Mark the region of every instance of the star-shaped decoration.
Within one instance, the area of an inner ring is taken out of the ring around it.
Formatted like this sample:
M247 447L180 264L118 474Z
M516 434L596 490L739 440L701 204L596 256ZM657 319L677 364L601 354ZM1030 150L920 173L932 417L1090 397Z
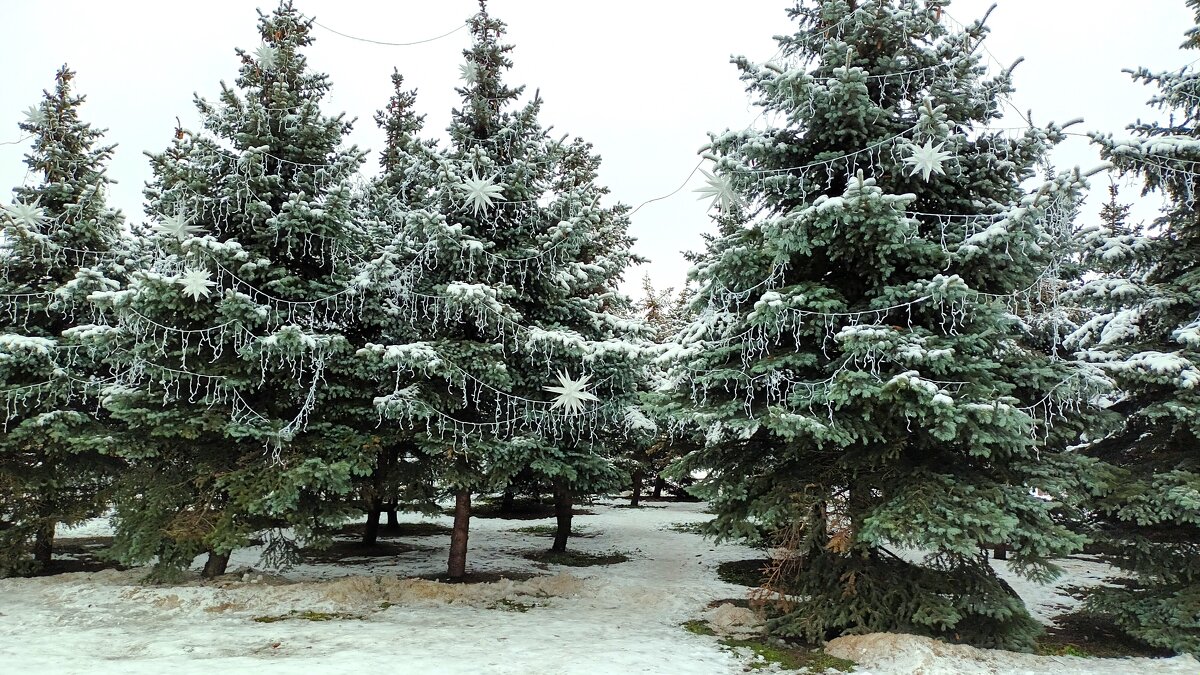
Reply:
M471 179L465 179L456 186L464 195L468 204L473 208L473 214L477 216L481 210L485 211L493 206L493 201L506 201L502 195L503 186L494 184L490 178L479 178L473 169Z
M37 200L33 204L29 204L21 202L14 202L11 206L4 207L4 211L13 222L28 229L37 229L47 218L44 209L39 206Z
M469 61L468 62L460 65L460 77L469 85L477 84L479 77L479 69L476 63Z
M40 106L31 106L24 111L25 123L32 126L39 127L44 126L47 120L45 113Z
M586 401L598 401L599 399L585 389L590 380L590 376L584 375L577 380L573 380L565 373L560 371L557 375L560 386L547 386L543 388L547 391L558 394L552 404L551 409L563 408L567 413L572 414L582 411Z
M184 273L177 281L183 288L184 294L192 297L192 299L197 301L203 297L208 297L216 283L211 280L210 272L206 270L199 270L193 269Z
M278 49L264 44L257 49L254 54L255 58L258 63L260 68L268 70L274 69L277 64L278 58Z
M941 175L946 175L942 163L951 157L951 153L941 151L946 143L940 143L935 147L930 139L922 147L909 143L910 156L905 158L904 162L912 167L911 175L921 174L924 181L928 181L932 172Z
M722 212L726 212L742 204L742 199L737 193L728 177L716 175L702 169L701 171L707 181L706 185L696 190L702 196L698 199L712 199L709 208L717 205Z
M169 216L164 218L154 226L155 231L182 241L199 234L200 228L195 225L188 224L186 218L180 214L173 216Z

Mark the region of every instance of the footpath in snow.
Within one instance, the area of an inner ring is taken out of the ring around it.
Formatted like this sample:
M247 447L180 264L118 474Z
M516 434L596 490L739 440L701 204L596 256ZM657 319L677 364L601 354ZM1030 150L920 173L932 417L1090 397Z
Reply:
M387 539L405 550L395 556L308 563L278 574L257 570L258 549L236 551L227 578L153 587L140 582L146 570L66 574L41 578L0 580L0 673L345 673L696 674L743 673L752 657L723 648L715 638L686 632L680 624L701 617L712 600L745 597L748 589L719 581L714 568L722 562L762 557L762 552L738 545L715 545L694 534L671 530L671 525L706 520L702 504L656 503L636 511L603 504L586 507L595 514L575 516L576 527L597 536L572 538L570 547L581 552L626 552L628 562L586 569L534 564L521 554L548 547L549 539L510 530L551 521L473 518L468 569L474 573L537 573L540 577L455 586L406 577L444 572L448 538L441 535ZM844 638L831 644L830 651L860 663L857 673L1189 673L1200 673L1200 663L1188 656L1171 659L1089 659L1031 656L948 645L910 636L876 635ZM1058 613L1072 602L1053 588L1100 577L1104 571L1082 562L1054 587L1017 586L1041 618ZM106 535L103 521L60 533L61 537ZM449 525L448 516L424 521Z

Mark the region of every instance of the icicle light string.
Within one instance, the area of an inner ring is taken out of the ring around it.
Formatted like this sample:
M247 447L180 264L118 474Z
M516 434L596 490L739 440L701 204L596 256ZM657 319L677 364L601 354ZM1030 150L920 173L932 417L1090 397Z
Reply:
M119 327L128 329L141 340L150 340L162 354L168 350L168 335L180 336L178 349L186 356L187 350L204 348L211 352L213 361L221 357L226 347L227 333L232 335L232 348L236 351L262 337L254 334L239 319L200 329L186 329L164 325L145 316L131 307L122 309L122 318Z
M970 238L988 231L987 227L1018 216L1018 212L1025 210L1025 206L1015 206L1002 213L977 215L973 214L934 214L918 212L905 212L905 216L916 216L918 228L928 226L920 217L936 217L939 231L939 242L942 250L948 254L947 271L953 261L952 257L962 252L965 246L977 246ZM979 292L982 296L1005 299L1019 298L1033 290L1050 274L1058 270L1068 253L1063 245L1072 234L1069 228L1075 205L1074 198L1064 191L1055 195L1047 206L1043 207L1034 223L1060 244L1054 248L1060 253L1038 275L1033 284L1026 288L1009 293L998 294ZM710 305L725 309L742 304L750 299L752 292L761 288L774 289L782 277L783 270L775 263L765 279L749 289L734 292L717 280L710 280L712 292L709 299ZM963 240L955 246L949 242L950 225L953 220L961 220L965 226L962 230L953 232L954 238ZM1064 226L1068 226L1067 232L1060 231ZM1064 204L1064 198L1071 203Z
M935 298L934 294L927 294L911 300L881 308L841 312L824 312L786 307L776 309L775 312L780 315L789 315L796 318L792 326L794 330L804 326L804 317L813 317L823 319L827 324L837 319L847 319L853 322L859 321L866 317L877 317L873 323L880 323L889 313L901 310L906 310ZM714 340L699 338L686 338L678 344L685 347L690 344L696 344L707 350L740 341L745 342L756 336L762 338L772 327L765 324L757 324L738 334ZM778 331L774 337L782 337L781 320L774 328ZM707 331L707 326L702 330Z
M524 257L510 257L494 253L486 248L482 248L473 244L477 243L482 244L488 243L477 239L459 239L448 233L444 233L444 241L459 244L463 251L469 256L480 255L495 262L507 264L518 264L535 263L548 258L552 262L560 262L559 253L561 247L569 241L568 237L564 236L551 243L548 247ZM387 210L390 216L399 220L408 214L424 212L428 213L428 209L419 209L412 211L392 206ZM355 254L360 262L367 262L362 257Z
M979 57L974 52L983 40L977 40L973 46L969 40L962 40L969 48L956 59L951 61L938 63L918 68L882 74L865 74L863 79L885 79L923 74L942 68L953 69L966 60ZM776 67L807 68L814 58L810 56L801 57L792 54L786 62ZM943 42L958 40L969 36L965 26L957 33L952 33L941 38ZM841 81L843 77L835 76L812 77L813 82ZM802 40L802 44L811 48L817 45ZM820 47L828 44L829 40L821 38ZM837 35L838 39L844 36L844 32ZM910 84L906 83L903 88L908 89ZM905 35L906 39L911 39L911 35ZM849 19L852 14L842 20Z
M258 411L246 401L237 388L227 385L229 377L190 372L161 365L135 357L134 366L114 377L112 384L126 391L137 391L145 387L147 393L157 395L161 393L164 406L174 401L185 400L189 403L204 405L211 409L219 405L231 405L230 420L236 424L246 424L248 419L263 426L265 449L272 454L274 464L284 464L280 454L281 447L297 433L304 430L315 405L314 387L324 379L320 369L313 373L313 381L306 389L306 394L302 401L292 401L300 404L298 411L290 420L269 418ZM155 380L146 377L146 369L169 375ZM279 429L273 429L278 422L283 423Z
M778 345L787 330L782 326L785 317L790 317L791 331L796 340L800 339L799 330L805 326L805 317L813 317L823 320L828 334L839 320L849 320L851 325L858 325L865 317L876 317L872 323L881 323L889 313L901 310L908 311L935 298L935 294L926 294L912 300L881 308L841 312L823 312L785 307L774 309L780 318L776 325L756 324L737 334L715 339L708 339L684 334L676 344L685 349L693 345L700 350L709 350L740 342L747 346L743 349L744 359L751 359L763 352L772 344ZM965 288L967 295L1011 302L1018 302L1034 291L1057 270L1059 261L1049 264L1027 287L1008 293L996 294ZM952 305L952 310L947 316L946 329L951 332L966 318L966 298L958 298L941 303ZM712 311L728 314L728 309L713 306ZM702 325L702 331L706 333L709 327L698 322L691 329ZM958 309L957 304L965 305Z
M480 402L479 391L488 390L500 408L508 411L510 416L528 418L530 413L522 408L553 406L553 402L525 398L502 391L477 378L460 366L439 355L439 361L457 373L464 383L460 387L463 393L463 405L470 405L473 397L476 405ZM146 366L192 380L202 380L210 382L225 381L224 376L214 376L155 364L135 355L131 366L118 376L127 384L138 381L140 373ZM165 326L131 310L137 318L159 329L191 336L202 333L201 340L211 342L211 333L218 332L224 335L224 330L232 327L240 322L231 322L206 329L188 330ZM283 354L283 362L292 364L293 375L298 377L305 370L303 361L291 362L291 354ZM243 344L262 344L269 339L246 332L250 340L242 339ZM262 378L261 383L266 381L267 367L267 357L261 358ZM597 383L599 387L612 380L611 376ZM323 364L325 358L318 354L313 359ZM397 378L402 367L412 373L411 369L397 364ZM193 399L199 390L194 387L189 393ZM467 380L474 384L474 392L466 384ZM185 336L185 343L181 349L186 353L188 347ZM180 395L177 382L175 396ZM165 343L159 351L166 351ZM307 355L307 351L301 355L301 360ZM295 425L289 425L296 429L303 429ZM213 358L219 358L219 351ZM317 370L323 372L323 366Z
M940 214L911 211L904 211L904 216L917 221L919 226L927 226L922 218L936 218L940 232L940 244L943 251L950 254L957 253L966 242L953 246L948 243L950 224L956 220L972 225L995 223L1013 217L1012 209L1005 213L976 215L972 214ZM755 285L740 291L734 291L715 279L708 279L709 286L700 288L701 296L710 288L715 289L713 295L726 298L725 307L730 302L737 304L748 301L754 291L764 288L768 290L774 289L782 281L787 265L773 263L767 277ZM952 233L964 240L987 229L981 226L975 229L967 228ZM1061 220L1057 217L1039 219L1040 224L1056 224ZM995 297L1005 297L1005 294L983 294Z
M237 191L237 202L232 209L228 203L214 207L210 204L217 199L200 193L182 185L172 187L191 195L195 201L194 206L201 216L205 216L212 220L219 230L228 225L230 215L244 210L246 204L256 197L253 189L246 180ZM598 207L595 201L585 202L576 200L560 201L531 210L528 205L538 203L540 199L506 200L492 205L493 209L511 211L517 216L534 211L568 221ZM505 263L518 263L548 258L553 261L557 251L568 239L564 237L542 252L522 258L502 256L483 249L475 248L468 250L472 254L479 251L483 256ZM455 203L462 203L462 196L449 186L444 188L440 198ZM494 217L483 221L492 225L493 229L499 226L499 221Z
M1142 147L1143 143L1168 147L1172 144L1160 138L1148 137L1143 141L1139 140L1133 141L1118 142L1110 152L1114 158L1129 159L1151 164L1156 160L1168 163L1181 164L1195 166L1200 166L1200 161L1181 158L1168 154L1149 151ZM1178 171L1167 164L1156 165ZM1195 145L1188 149L1200 149L1200 145ZM1192 175L1197 175L1198 172L1186 171Z
M501 390L479 378L433 349L432 354L438 365L445 365L459 377L463 384L455 384L452 378L446 378L447 386L457 386L463 395L463 405L478 404L480 400L479 391L486 391L498 402L503 402L502 408L510 409L518 405L536 408L555 405L554 401L532 399ZM406 364L397 358L390 357L386 345L368 345L367 349L377 354L383 362L393 361L395 366L396 386L394 394L403 390L399 385L403 374L416 374L419 370L428 377L430 371L435 369L431 366L415 366ZM610 376L589 385L591 391L598 391L614 380L615 376ZM466 386L468 381L474 388L473 392Z
M1097 383L1098 376L1089 369L1095 364L1069 362L1078 369L1065 379L1054 385L1040 400L1028 405L1015 408L1039 424L1034 424L1029 431L1033 436L1041 428L1043 439L1048 438L1050 433L1052 420L1064 418L1068 414L1078 414L1089 401L1112 390L1110 385Z
M423 293L413 291L393 298L401 309L411 310L413 320L424 318L449 326L461 323L466 316L473 316L476 327L484 331L491 332L505 349L509 348L509 340L513 341L513 348L532 347L544 351L548 360L553 360L558 350L565 346L550 338L556 331L527 325L505 315L500 307L511 309L495 297L486 298L492 302L480 302L468 292L457 298ZM582 358L586 360L594 356L607 340L589 340L576 332L577 339L571 346L582 350Z
M826 173L826 183L831 185L835 175L834 169L838 163L851 161L855 165L859 156L865 154L870 160L872 168L882 157L880 150L885 147L891 146L893 161L900 161L895 153L901 139L920 128L920 123L894 136L842 156L798 166L776 169L754 169L729 165L729 157L715 155L706 152L682 184L675 190L668 194L645 201L630 211L631 216L642 207L652 202L664 200L682 191L706 161L713 161L722 175L731 176L745 175L753 177L771 176L778 174L793 174L800 171L801 176L789 175L789 179L798 177L813 180L811 176L804 176L805 171L824 169ZM1000 132L1016 132L1027 133L1032 130L1046 131L1039 127L1026 125L1017 127L981 127L977 129L964 129L959 131L957 135L966 135L972 131L980 134ZM949 218L968 219L980 217L980 214L921 214ZM973 139L969 137L965 141L969 143L977 142L978 137ZM760 189L769 190L764 182ZM846 175L850 175L854 172L850 170Z
M1192 171L1178 168L1171 166L1171 162L1200 164L1200 162L1191 162L1187 160L1179 160L1171 158L1163 158L1168 161L1155 161L1147 155L1134 155L1130 153L1124 153L1118 156L1136 163L1133 167L1126 168L1116 167L1118 173L1136 173L1156 175L1160 183L1174 183L1182 187L1182 194L1177 195L1177 199L1187 206L1194 206L1197 201L1197 192L1200 192L1200 171ZM1164 192L1164 200L1168 199Z
M868 353L847 355L828 378L818 381L793 380L788 374L776 371L749 376L733 367L690 372L685 367L672 388L687 387L694 402L702 406L711 404L710 397L715 392L725 393L731 402L740 401L746 413L753 419L760 414L755 412L755 406L784 411L791 414L815 413L811 405L824 398L827 409L826 414L832 415L832 391L837 385L838 376L851 371L851 366L856 366L855 372L867 373L875 384L885 385L903 377L933 386L921 388L933 395L960 396L962 389L972 382L939 380L926 377L878 350L872 349ZM1079 410L1082 401L1106 389L1095 385L1095 378L1088 379L1083 387L1070 387L1087 376L1089 364L1071 361L1062 361L1079 368L1059 382L1054 384L1042 398L1030 404L1012 408L1033 420L1042 420L1045 426L1054 417L1062 417L1065 413ZM879 366L888 361L903 369L885 380ZM756 396L760 393L767 398L762 402L757 401ZM1032 425L1030 431L1034 433L1038 425ZM1059 394L1067 389L1066 396Z
M69 402L84 394L91 388L102 387L111 382L111 378L102 380L78 378L68 375L53 379L0 391L5 403L4 418L0 425L0 429L6 432L14 419L31 405L39 406L48 399L63 403ZM64 397L62 386L65 381L68 386Z
M887 146L894 146L897 141L903 139L908 135L921 128L921 124L917 124L891 137L837 157L795 166L776 169L755 169L740 167L726 167L721 165L726 164L731 158L724 156L705 154L703 158L715 162L718 169L724 169L723 173L731 173L741 175L767 175L797 172L801 172L811 169L827 169L838 163L856 159L860 155L880 149Z
M463 453L471 451L466 441L478 439L480 434L489 434L494 437L511 436L518 434L534 434L551 441L573 441L577 443L583 440L594 442L597 428L620 428L625 419L622 411L611 405L601 405L569 414L497 420L493 422L482 422L461 420L419 399L385 396L376 398L375 402L380 416L380 425L386 419L406 423L409 429L417 428L419 418L424 420L425 432L429 437L450 438L461 444Z
M243 280L217 260L212 259L211 264L224 274L217 278L228 280L228 286L217 285L222 291L226 288L242 293L255 304L268 306L281 316L272 317L271 323L294 323L301 318L317 322L326 322L360 312L365 301L365 288L352 284L336 292L311 300L293 300L276 297Z
M233 396L241 398L238 389L227 385L228 376L200 373L154 363L125 350L120 350L114 354L125 354L131 358L130 367L117 371L107 381L126 388L139 389L144 385L150 393L161 391L165 402L180 399L186 384L188 402L206 402L210 406L225 403ZM472 381L477 389L473 393L465 384L461 385L464 408L480 404L479 390L486 389L505 416L503 420L479 426L493 425L498 428L532 422L540 423L549 420L574 418L595 412L598 407L579 413L567 412L553 413L554 402L531 399L511 394L495 388L439 355L440 362L456 371L463 379ZM280 437L286 439L287 434L305 430L306 421L314 408L316 386L323 380L323 359L318 358L322 366L315 369L300 412L281 429ZM254 418L266 422L270 421L242 399L241 404ZM147 369L169 376L156 379L146 379ZM381 399L403 398L401 388ZM596 383L600 385L612 381L610 377ZM265 374L259 384L265 384ZM404 372L416 372L406 368Z
M522 334L525 345L538 344L550 355L556 350L556 345L545 346L546 340L542 339L545 329L527 326L506 316L488 303L458 303L445 296L425 294L412 290L410 284L414 283L417 269L428 269L428 264L419 256L395 273L384 290L379 287L353 288L332 296L312 301L293 301L276 298L238 278L220 263L216 263L226 274L260 296L246 295L247 299L256 304L266 303L285 314L289 320L307 317L316 320L316 308L323 303L334 302L343 295L358 294L359 303L343 302L348 309L360 308L362 295L372 290L382 290L402 307L417 309L418 303L425 306L424 316L430 316L429 307L435 308L433 315L447 325L458 322L462 316L462 310L468 305L478 312L487 312L506 327L498 332L500 339ZM237 320L202 329L182 329L161 324L130 308L130 313L135 320L162 331L189 336L199 336L205 342L211 342L214 336L224 336L225 332L236 327L245 335L235 340L240 344L263 337L254 334ZM589 340L580 336L585 359L602 341ZM185 263L178 261L163 271L178 272ZM283 324L284 320L277 318L268 324ZM370 265L375 261L363 261Z

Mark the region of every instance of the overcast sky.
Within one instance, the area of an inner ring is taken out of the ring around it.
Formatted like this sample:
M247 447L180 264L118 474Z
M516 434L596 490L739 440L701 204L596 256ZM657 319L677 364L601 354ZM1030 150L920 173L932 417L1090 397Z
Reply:
M756 117L729 58L733 53L764 61L777 51L772 35L791 32L784 0L605 0L490 0L490 13L508 23L515 65L508 82L539 90L544 100L543 123L592 142L605 160L600 175L617 200L635 206L678 189L697 163L696 150L707 141L706 132L743 128ZM109 173L118 181L109 198L131 218L141 219L141 189L150 172L144 153L168 146L177 115L189 127L197 126L192 93L214 98L220 81L237 77L236 45L251 51L258 46L255 7L274 8L270 0L212 0L205 2L58 0L51 2L0 0L0 24L8 28L0 46L0 143L19 139L21 113L52 85L54 72L64 61L77 71L76 90L88 96L83 118L108 131L108 140L119 145ZM999 0L986 48L1005 65L1022 55L1026 61L1017 69L1015 103L1038 123L1084 118L1078 129L1118 132L1135 119L1155 116L1144 104L1153 92L1132 82L1122 68L1177 69L1200 56L1177 49L1193 19L1183 0ZM418 90L417 108L427 115L428 134L441 136L454 106L467 30L418 46L378 46L341 37L317 26L309 64L331 75L334 88L324 107L360 118L351 141L376 151L383 142L370 116L388 100L393 66ZM335 31L384 42L412 42L448 33L478 9L476 0L353 2L345 0L296 0L297 7ZM700 235L711 227L695 189L704 182L697 176L675 196L645 205L632 219L636 250L652 262L628 276L625 287L633 292L644 270L660 285L680 285L688 267L680 252L701 248ZM26 178L23 143L0 145L0 187L18 186ZM1084 139L1072 139L1054 157L1059 167L1096 165L1100 160ZM992 0L956 0L948 12L965 24L985 13ZM1104 201L1107 178L1093 178L1093 202ZM1138 212L1152 216L1152 205Z

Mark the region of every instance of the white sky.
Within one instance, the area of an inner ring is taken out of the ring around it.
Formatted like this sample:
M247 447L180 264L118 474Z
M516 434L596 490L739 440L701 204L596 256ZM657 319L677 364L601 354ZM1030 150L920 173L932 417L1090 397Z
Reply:
M777 51L772 35L791 32L784 0L606 0L490 0L489 12L509 24L508 41L516 46L509 83L539 89L545 102L542 123L592 142L604 158L600 177L618 200L634 206L677 189L693 168L707 132L744 127L756 117L729 58L734 53L765 61ZM51 2L0 0L0 24L8 28L0 46L0 143L18 139L21 113L53 85L54 72L64 61L77 71L76 90L88 96L83 118L108 131L108 141L119 144L109 172L116 181L109 199L132 219L141 219L141 187L151 172L143 153L167 147L178 115L186 127L198 127L192 94L215 98L220 80L232 82L238 70L235 45L252 51L258 44L255 7L274 8L272 0L212 0L204 2L58 0ZM1016 106L1033 111L1035 123L1085 118L1076 129L1117 132L1138 117L1156 117L1144 104L1153 92L1132 82L1121 68L1175 69L1200 56L1177 49L1194 18L1181 0L999 0L986 46L1005 65L1021 55L1026 59L1016 72ZM418 91L417 108L426 115L427 135L441 136L457 99L458 67L470 37L466 30L427 44L403 47L377 46L340 37L317 26L308 54L312 67L330 74L334 88L324 107L360 118L351 141L377 151L383 140L371 117L390 96L390 73L395 66ZM378 41L409 42L447 33L477 10L476 0L353 2L345 0L297 0L297 7L333 30ZM632 218L637 250L652 263L627 275L625 289L634 291L644 270L659 284L680 286L688 267L680 252L702 248L700 234L711 228L695 189L703 182L698 175L677 195L645 206ZM0 144L0 190L21 184L27 175L21 160L28 144ZM1097 165L1098 157L1083 139L1071 139L1054 156L1059 167ZM956 0L948 12L965 24L984 13L992 0ZM1093 178L1093 203L1106 200L1107 178ZM1137 212L1145 218L1153 214L1153 204Z

